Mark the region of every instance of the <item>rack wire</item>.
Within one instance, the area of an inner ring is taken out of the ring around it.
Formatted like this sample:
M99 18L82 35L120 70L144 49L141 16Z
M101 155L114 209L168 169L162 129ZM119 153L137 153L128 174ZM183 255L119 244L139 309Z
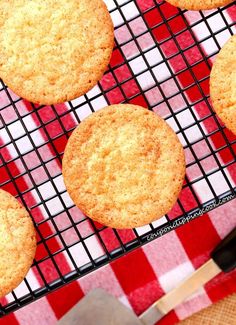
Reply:
M208 85L212 59L220 49L222 45L235 31L235 2L216 10L194 13L176 8L163 1L107 0L107 4L115 25L115 46L112 59L108 69L100 83L84 96L63 105L46 106L37 106L18 97L1 81L0 86L0 179L1 187L16 196L26 206L34 221L38 236L38 247L36 257L31 270L37 279L37 283L33 283L30 274L18 288L1 301L0 310L1 317L86 274L136 248L174 229L235 198L236 188L232 174L236 171L236 139L222 124L214 113L210 103ZM118 230L107 228L87 218L74 206L65 189L61 173L61 161L66 143L72 131L78 123L88 115L107 105L122 102L127 102L145 106L161 115L176 131L185 149L187 164L187 174L181 195L172 211L161 219L147 226L131 230ZM229 12L233 13L230 20Z

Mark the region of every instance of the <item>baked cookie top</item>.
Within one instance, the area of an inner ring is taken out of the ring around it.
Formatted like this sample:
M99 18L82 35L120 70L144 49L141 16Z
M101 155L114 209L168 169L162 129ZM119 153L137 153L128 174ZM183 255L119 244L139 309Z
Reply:
M205 10L212 9L227 5L228 4L234 1L235 0L166 0L166 1L175 6L179 7L183 9L194 10Z
M36 249L36 233L31 219L27 212L15 198L7 192L0 190L0 297L3 297L15 288L21 283L28 271L33 261Z
M68 191L75 204L86 214L93 219L103 224L116 228L132 228L147 224L159 218L169 211L175 203L182 187L185 173L185 161L183 148L175 133L163 119L152 112L139 106L122 104L107 107L91 115L78 126L71 136L66 148L63 160L63 176Z
M210 93L213 105L214 110L229 129L236 135L236 35L233 35L229 40L224 46L219 53L213 66L210 77Z
M114 43L114 30L110 15L103 0L30 0L0 0L0 76L7 85L18 95L30 101L41 104L53 104L71 100L87 92L100 80L107 67L111 56Z

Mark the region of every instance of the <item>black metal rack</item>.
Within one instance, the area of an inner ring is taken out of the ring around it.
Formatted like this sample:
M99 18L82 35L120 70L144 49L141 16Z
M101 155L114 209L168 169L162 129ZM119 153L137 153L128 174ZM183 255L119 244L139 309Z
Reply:
M48 107L38 106L26 102L16 96L1 82L0 87L0 176L1 186L19 198L29 211L35 223L38 235L38 250L32 269L37 276L38 286L32 286L28 276L24 281L24 294L14 291L7 301L3 300L0 309L0 315L3 316L48 293L67 283L84 275L136 248L190 221L208 211L235 198L236 188L228 170L236 170L236 139L220 122L211 107L207 86L211 65L210 60L220 49L219 36L228 30L228 36L233 35L236 22L229 21L226 11L236 7L234 2L225 7L208 12L199 12L195 23L188 23L188 12L173 7L163 1L121 0L108 1L111 15L116 22L115 27L116 40L113 57L105 76L96 88L80 98L67 104ZM175 207L168 215L144 228L124 231L106 228L83 216L70 200L63 185L60 166L64 148L73 129L85 116L104 106L118 102L128 102L140 104L154 110L171 123L183 143L187 157L187 175L182 193ZM202 25L208 34L200 40L195 37L194 30ZM215 48L209 56L205 53L203 47L206 41L211 41ZM212 29L211 22L217 15L221 21L223 26L216 30ZM217 174L223 180L224 185L220 190L212 180ZM44 266L49 263L54 270L53 278L49 278ZM192 49L199 54L194 63L190 61ZM60 259L65 259L70 269L66 271L60 264ZM172 60L178 60L178 71L173 71ZM182 37L188 37L191 42L183 47ZM186 114L189 118L183 125L180 114ZM198 194L202 188L207 194L200 199ZM209 170L207 163L209 159L215 162ZM159 78L160 70L167 72ZM205 127L210 120L211 129ZM181 98L181 106L175 105ZM198 114L203 106L204 114ZM132 14L127 16L127 7Z

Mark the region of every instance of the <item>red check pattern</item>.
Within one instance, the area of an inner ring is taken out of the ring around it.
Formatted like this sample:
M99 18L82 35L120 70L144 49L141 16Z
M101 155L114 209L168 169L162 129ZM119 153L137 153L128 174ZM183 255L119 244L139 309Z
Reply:
M102 255L104 248L95 234L85 246L81 243L71 246L77 241L78 231L84 237L93 231L92 226L77 209L73 208L68 197L64 195L60 159L55 153L62 155L69 135L77 123L78 116L81 120L91 113L91 107L95 110L107 105L124 101L145 106L151 105L157 113L164 116L177 133L180 127L188 127L184 132L187 139L194 141L199 129L194 122L202 119L201 127L209 137L192 145L194 150L186 149L186 159L189 164L197 159L201 159L201 168L195 162L188 168L186 183L195 180L205 172L211 172L220 163L229 164L224 170L231 185L236 183L236 166L232 163L236 149L234 145L230 149L224 146L235 137L226 129L224 136L217 130L220 122L210 114L209 106L203 98L209 94L209 72L216 51L211 42L212 37L205 39L212 29L221 28L225 18L230 23L236 21L236 5L232 6L211 17L212 12L186 12L180 15L178 9L162 1L144 0L131 1L124 5L125 1L107 1L116 29L116 43L119 47L115 48L108 73L103 78L100 85L105 92L103 96L97 87L83 97L68 104L59 105L34 109L30 103L19 99L9 90L0 90L1 128L3 123L10 126L8 133L1 129L0 138L1 151L0 172L0 182L3 188L15 195L24 191L23 199L28 206L34 219L39 225L40 234L36 260L46 259L40 265L40 269L33 267L26 278L32 288L38 288L44 285L41 274L48 283L76 268L71 262L70 255L79 266L89 261L86 250L89 246L94 258ZM236 206L236 200L230 202L127 255L88 275L1 319L0 324L13 324L28 325L32 324L53 325L77 302L93 288L101 287L114 295L138 314L187 276L208 259L211 251L215 246L236 224L234 213ZM171 325L231 293L236 291L236 271L225 275L220 275L162 320L160 324ZM209 187L217 194L220 188L228 189L221 174L216 173L204 183L196 182L194 188L185 187L180 196L180 201L185 210L189 211L210 197ZM113 230L107 229L99 233L107 250L111 251L120 246ZM120 237L125 244L136 236L132 230L119 231ZM217 35L219 44L223 45L230 35L227 29ZM58 231L66 229L72 221L84 221L78 224L77 229L71 228L58 235ZM174 218L180 215L181 207L177 204L168 217ZM47 259L48 253L56 253L64 246L70 247L64 252L59 253L52 259ZM15 292L16 297L28 292L23 283ZM15 299L11 294L1 300L3 306ZM204 154L212 151L217 152L205 159ZM54 181L41 185L45 181L54 176ZM206 24L202 25L203 15L208 18ZM17 145L18 151L10 144L13 140ZM121 5L122 10L115 10L117 3ZM26 130L31 133L29 139L25 136ZM144 51L145 55L136 57L140 51ZM19 118L23 119L24 124L17 124ZM130 24L123 24L124 19L130 20ZM168 70L164 62L163 59L168 59ZM48 216L52 214L56 216L48 221ZM15 102L15 108L11 104L9 98ZM15 182L8 181L13 177L17 178ZM70 216L65 212L66 208L70 210ZM55 196L60 196L62 200L57 201ZM25 169L31 170L30 177ZM177 119L171 118L173 112ZM1 161L7 162L7 168ZM199 40L202 46L197 46ZM35 192L35 186L40 190ZM185 90L181 95L180 89ZM48 203L41 204L43 200Z

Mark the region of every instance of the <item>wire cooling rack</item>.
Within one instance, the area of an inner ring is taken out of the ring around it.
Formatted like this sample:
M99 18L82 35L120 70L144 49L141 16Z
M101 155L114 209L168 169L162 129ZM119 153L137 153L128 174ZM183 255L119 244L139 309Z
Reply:
M1 187L19 198L29 211L35 223L38 235L38 248L34 263L27 277L18 288L1 301L0 312L1 316L13 311L59 287L90 272L133 249L174 229L212 209L234 198L236 189L233 177L236 170L236 139L221 123L213 112L209 98L209 76L212 60L225 42L235 31L235 2L223 8L202 12L191 12L178 9L163 1L145 0L106 0L115 26L115 46L110 66L100 83L86 95L66 104L47 107L33 105L19 98L1 82L0 87L0 147L0 177ZM121 231L104 227L85 217L73 204L65 190L61 173L61 161L66 143L72 131L78 123L88 115L106 105L121 102L128 102L145 106L164 117L177 133L185 149L187 165L187 174L182 192L176 205L168 215L146 227Z

